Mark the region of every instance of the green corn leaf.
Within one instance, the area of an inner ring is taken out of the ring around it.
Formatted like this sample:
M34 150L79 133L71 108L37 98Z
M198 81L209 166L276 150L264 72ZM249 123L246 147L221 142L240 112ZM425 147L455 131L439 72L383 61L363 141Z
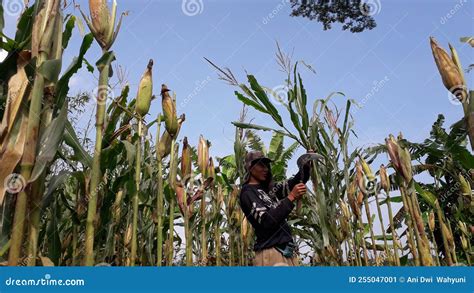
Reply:
M61 210L58 207L51 209L51 220L48 226L47 230L48 256L54 263L56 266L60 264L61 248L61 242L59 234L59 230L58 226L60 221L58 220L60 219L58 214Z
M238 122L239 121L236 121L232 122L232 124L237 127L245 129L252 129L266 131L273 131L296 139L296 137L292 135L281 130L277 130L272 128L267 127L254 124Z
M300 114L302 118L302 127L303 131L307 134L308 133L309 121L308 113L306 108L307 102L307 97L305 88L304 88L301 76L298 74L299 85L299 89L298 102L300 109Z
M18 20L17 28L15 36L15 42L19 45L17 49L22 49L24 44L25 46L27 43L31 38L33 23L33 19L35 12L36 3L35 1L35 5L32 5L24 11L20 18L19 22Z
M309 144L307 143L307 139L305 133L304 133L300 123L298 114L295 112L292 106L292 105L291 101L288 105L289 106L288 108L290 112L290 117L292 121L294 126L298 132L302 142L306 145L303 146L307 149L309 148Z
M256 79L253 75L248 75L248 80L255 95L265 107L268 112L272 117L278 125L282 127L283 125L282 119L277 110L274 106L270 101L267 95L264 90L259 84Z
M74 15L69 15L65 17L68 18L68 21L66 22L65 29L63 33L62 42L62 47L63 49L67 48L69 41L72 35L72 31L74 28L76 19Z
M59 80L57 84L56 91L56 101L57 107L61 107L64 102L69 91L69 82L72 77L82 66L84 60L84 56L90 47L93 41L93 37L92 34L87 34L84 38L82 42L78 56L74 58L71 64Z
M83 147L81 143L79 141L76 134L74 129L68 120L66 120L65 127L64 135L64 139L67 145L68 145L73 149L74 153L74 158L78 160L85 166L90 168L92 165L92 158Z
M135 159L136 153L136 146L131 143L125 140L121 141L121 142L123 145L125 147L127 160L130 167L130 169L133 165Z
M349 99L346 103L346 109L344 118L343 127L342 135L345 136L346 132L348 128L348 121L350 116L350 112L351 102Z
M257 110L258 111L264 113L269 113L264 107L257 102L250 99L246 97L240 93L236 91L235 90L235 94L239 100L245 104L250 106Z
M71 174L70 172L62 170L56 175L54 175L49 179L47 188L42 201L42 209L43 213L44 211L51 203L53 199L53 194L58 188L64 184L66 180Z
M106 124L103 143L104 143L104 148L108 146L111 142L111 139L116 130L117 123L118 123L120 118L124 112L117 104L118 104L124 108L126 108L127 99L129 92L129 87L128 85L123 88L120 96L115 102L110 104L107 112L109 113Z
M58 117L55 118L44 132L40 140L40 148L36 160L35 164L33 168L31 176L29 180L30 183L36 181L43 172L48 165L52 162L61 143L63 138L64 129L66 124L68 108L66 103L61 110Z

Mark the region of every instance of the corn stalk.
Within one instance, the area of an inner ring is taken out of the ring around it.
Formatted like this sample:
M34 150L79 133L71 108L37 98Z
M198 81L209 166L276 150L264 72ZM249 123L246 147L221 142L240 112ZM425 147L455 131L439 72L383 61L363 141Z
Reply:
M40 2L36 3L36 13L33 31L34 40L32 45L33 55L37 57L35 78L30 97L30 105L28 119L28 125L24 152L21 163L21 176L27 182L29 181L34 165L36 157L37 145L44 90L46 80L52 80L56 79L59 72L57 61L48 59L50 54L50 50L54 39L54 32L57 26L56 19L61 16L59 9L59 0L54 1ZM27 218L27 200L28 196L27 191L23 189L18 195L15 209L15 213L13 223L13 232L11 238L8 265L17 265L21 250L25 223Z

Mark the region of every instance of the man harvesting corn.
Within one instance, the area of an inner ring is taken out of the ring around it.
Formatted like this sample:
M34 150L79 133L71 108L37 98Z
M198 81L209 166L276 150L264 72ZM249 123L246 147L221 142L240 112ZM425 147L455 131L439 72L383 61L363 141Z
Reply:
M246 175L241 189L240 198L240 205L246 217L253 227L256 235L256 242L254 248L255 253L254 266L297 266L299 263L294 251L296 247L291 232L290 228L286 220L295 205L295 201L301 199L306 192L306 188L305 184L308 180L310 175L311 160L307 160L299 166L299 172L294 176L291 179L276 183L272 181L271 164L272 160L264 156L263 152L257 151L253 151L248 153L245 159L245 163Z

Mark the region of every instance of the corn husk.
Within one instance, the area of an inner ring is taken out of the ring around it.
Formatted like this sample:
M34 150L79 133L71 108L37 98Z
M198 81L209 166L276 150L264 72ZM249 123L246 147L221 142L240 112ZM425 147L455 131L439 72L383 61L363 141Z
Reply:
M387 149L390 159L391 162L394 168L398 171L402 170L401 169L400 161L398 151L398 144L395 140L393 136L393 135L390 134L389 136L390 137L385 139Z
M385 190L386 193L388 193L390 189L390 182L388 174L387 174L385 166L382 164L379 171L381 183L381 188Z
M460 221L458 221L458 226L459 228L462 232L463 233L467 236L469 236L469 235L468 231L467 226L464 222Z
M453 57L450 57L446 51L442 48L441 48L433 37L431 37L430 42L434 59L439 71L442 78L443 83L447 89L461 101L466 101L467 95L466 86L461 72L459 60L455 51L453 47L451 52L454 52Z
M471 195L472 193L470 183L465 179L463 175L459 174L459 179L461 194L469 200L471 200Z
M366 192L366 182L363 171L360 161L358 161L356 165L356 178L359 189L360 190L364 192Z
M207 142L202 135L200 135L198 145L198 166L201 172L205 178L207 178L207 174L208 168L207 168L209 160L209 153L208 144Z
M456 49L449 43L448 43L451 53L451 57L453 61L454 64L456 65L461 77L463 84L467 84L466 83L464 75L464 71L460 61L459 56Z
M242 232L242 236L244 243L247 239L248 231L248 225L247 218L245 217L243 217L242 225L241 226Z
M359 207L363 205L362 204L364 199L364 193L361 191L359 191L357 198L357 203Z
M449 229L445 223L444 222L440 222L441 227L442 231L442 232L446 237L446 239L450 247L453 247L454 245L454 239Z
M410 182L412 179L412 175L411 156L408 150L409 149L398 147L400 162L402 176L405 178L406 182Z
M354 181L352 181L348 188L347 195L349 204L354 214L358 217L360 214L360 210L355 197L356 187L356 182Z
M183 145L181 161L181 175L183 180L183 184L186 184L192 171L192 170L191 150L188 143L187 137L184 137L183 141Z
M109 8L106 0L89 0L89 6L91 21L98 35L104 38L107 36L110 28L110 19Z
M125 235L124 244L128 247L131 241L132 237L132 225L130 224L127 228Z
M428 224L430 231L433 232L435 228L435 216L434 211L431 211L429 215L429 219Z
M210 157L209 160L207 168L208 169L207 174L208 174L208 178L213 178L214 182L215 180L215 170L214 163L212 157Z
M461 235L461 244L463 249L466 250L468 249L468 244L467 240L464 235Z
M158 147L158 154L161 159L162 159L169 155L171 151L171 148L172 138L169 133L165 130L160 138L159 144ZM185 120L185 116L183 113L178 120L178 130L176 134L177 135L178 134L182 124Z
M140 81L137 95L136 100L135 108L135 112L141 117L145 116L149 111L151 103L153 87L152 75L153 61L154 60L150 59L146 69Z
M361 166L363 170L365 175L368 179L369 181L373 181L375 178L375 177L370 167L367 163L362 157L363 156L359 156Z
M166 131L170 134L171 137L174 137L177 133L178 129L178 125L176 109L176 104L169 94L169 90L165 84L164 85L163 83L161 92L162 98L162 107L165 124Z
M341 209L342 213L342 214L346 219L350 219L350 214L349 209L346 203L341 199L339 199L339 205Z

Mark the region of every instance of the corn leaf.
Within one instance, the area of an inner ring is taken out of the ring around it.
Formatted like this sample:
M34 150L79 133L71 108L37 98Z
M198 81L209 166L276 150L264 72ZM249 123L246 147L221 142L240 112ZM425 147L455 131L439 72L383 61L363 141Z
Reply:
M57 213L61 210L58 208L54 208L50 210L52 214L51 216L51 220L48 226L46 234L47 234L47 238L48 256L54 263L54 264L59 265L60 258L61 252L61 244L58 225L59 225L58 217Z
M267 95L264 90L259 84L256 79L253 75L248 75L248 80L255 95L265 107L268 112L272 117L278 125L282 127L283 125L282 119L277 110L274 106L270 101Z
M79 55L73 59L72 63L58 81L56 89L56 104L58 108L61 108L64 102L66 97L69 90L69 82L72 77L82 66L83 61L85 60L84 57L86 53L90 47L93 41L93 37L92 34L87 34L83 39L79 52Z
M121 108L126 108L126 104L129 91L129 87L127 84L122 90L120 97L110 104L108 111L109 115L107 117L106 127L105 127L103 144L104 142L104 148L108 146L112 142L111 140L114 136L116 126L120 118L124 112Z
M76 19L74 15L69 15L68 17L67 15L68 20L66 23L64 33L63 31L62 43L62 47L63 49L67 48L69 41L72 35L72 31L74 28Z
M292 135L281 130L277 130L272 128L267 127L254 124L246 123L244 123L235 121L231 123L237 127L245 129L252 129L266 131L273 131L296 139L296 137Z
M292 106L292 102L289 102L288 107L289 105L290 117L294 126L298 132L301 139L301 141L305 144L303 145L307 150L309 147L309 143L308 145L306 137L305 133L304 133L300 123L298 114L295 112Z
M51 123L44 132L40 140L40 148L36 160L35 164L33 168L31 176L29 180L30 183L36 181L43 172L48 165L52 162L60 145L62 141L67 118L67 114L68 110L67 103L65 103L59 114Z
M17 49L18 48L22 48L27 44L31 37L31 35L33 23L32 19L35 12L35 7L37 2L35 2L35 5L33 5L25 10L21 16L17 26L17 28L15 36L15 41L18 45Z
M308 133L309 121L308 113L306 108L307 102L307 97L305 88L304 88L301 76L298 73L299 87L299 96L298 94L299 100L300 114L302 117L302 127L303 131L307 134Z
M54 175L49 179L47 189L42 201L42 211L44 211L51 203L53 199L53 193L61 186L65 183L66 179L68 179L71 174L70 172L62 170L56 175Z
M72 126L69 121L66 121L64 135L64 139L67 145L68 145L73 149L74 153L73 158L81 162L84 166L90 168L92 165L92 158L83 147L78 138L73 127Z
M243 102L245 104L252 107L258 111L264 113L269 113L264 107L257 102L250 99L246 97L240 93L236 91L235 90L235 94L239 100Z

